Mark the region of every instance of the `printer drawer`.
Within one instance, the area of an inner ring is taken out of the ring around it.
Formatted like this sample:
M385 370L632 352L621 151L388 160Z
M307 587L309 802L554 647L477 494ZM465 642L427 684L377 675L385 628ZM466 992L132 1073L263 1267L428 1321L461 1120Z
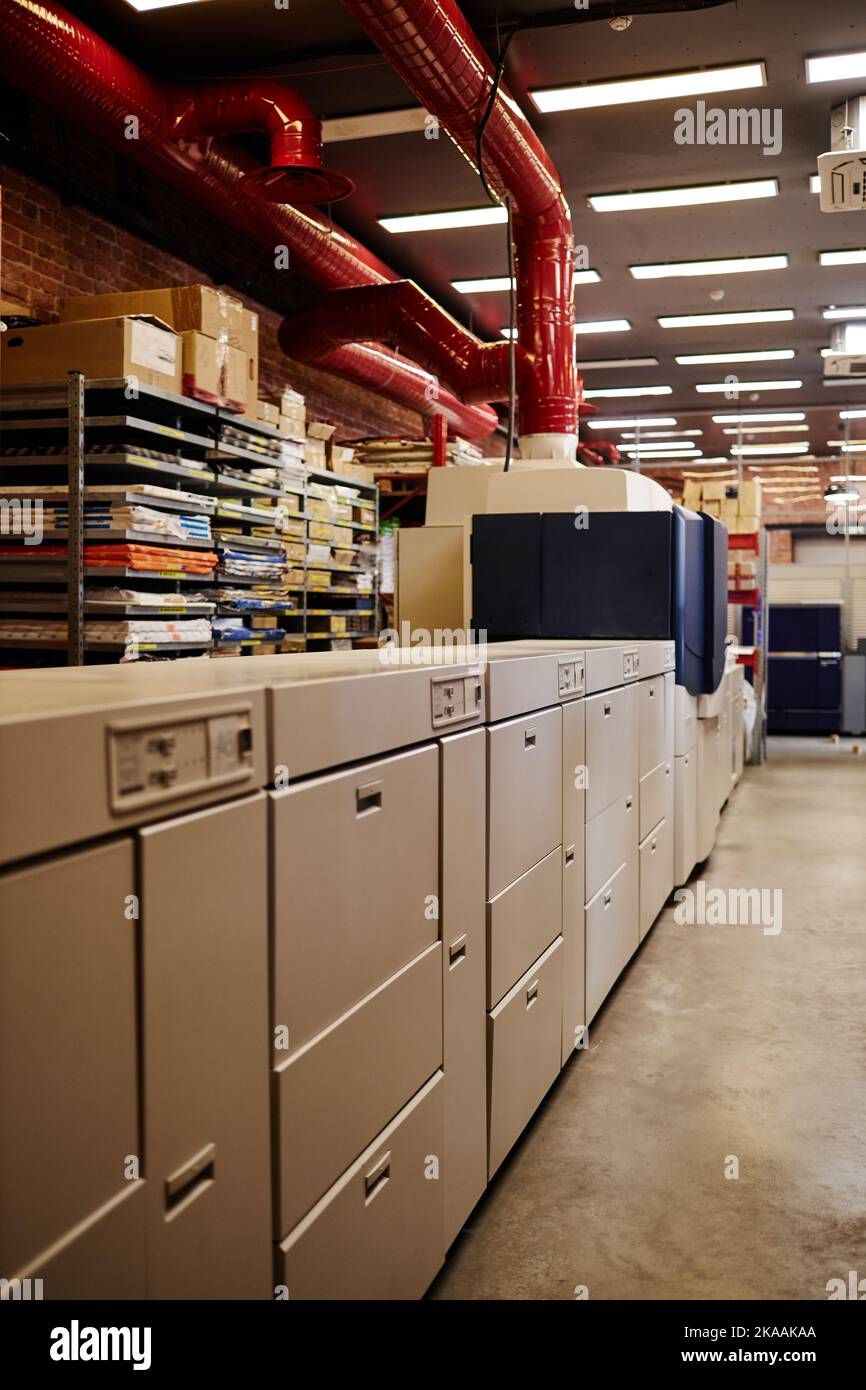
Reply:
M697 718L698 698L680 685L675 685L675 755L678 757L690 752L697 745Z
M656 826L641 844L639 853L640 893L640 940L644 938L667 900L673 888L673 834L670 819L665 819Z
M489 1176L493 1175L517 1139L558 1074L561 1064L562 970L562 939L558 938L488 1016L489 1096Z
M588 771L588 783L586 797L586 817L589 822L614 801L634 789L630 786L631 760L635 731L628 726L634 708L630 696L632 691L621 688L590 697L585 700L586 736L586 751Z
M0 874L0 1277L12 1278L130 1186L123 1176L122 1155L141 1153L136 1010L136 922L125 917L125 905L135 890L133 842L127 837Z
M392 1300L421 1298L444 1261L443 1190L447 1177L432 1168L443 1147L443 1073L439 1070L365 1150L277 1249L276 1283L285 1285L290 1300Z
M287 1027L289 1049L294 1051L438 938L438 919L429 909L430 899L439 892L439 751L431 745L270 793L273 864L273 936L274 1024ZM285 1050L274 1053L275 1065L285 1059Z
M443 1050L441 944L437 942L279 1067L273 1074L276 1112L277 1162L277 1239L285 1237L407 1101L442 1066Z
M637 850L632 856L600 890L586 909L586 961L587 1021L591 1021L639 944L637 873Z
M693 750L675 759L674 818L674 883L679 886L686 882L694 867L697 860L697 751Z
M492 898L562 843L562 713L556 708L512 720L488 729L488 898Z
M660 821L671 815L673 807L673 785L674 779L672 762L665 760L641 780L639 791L640 815L639 834L642 841Z
M639 776L644 779L665 757L665 679L661 675L640 682L637 688L639 716Z
M629 858L634 856L638 842L638 811L633 793L620 797L605 810L587 824L585 831L586 861L585 866L585 882L586 902L591 901L600 889Z
M488 977L487 1008L493 1008L519 978L562 931L562 851L558 848L501 893L487 907L488 941Z

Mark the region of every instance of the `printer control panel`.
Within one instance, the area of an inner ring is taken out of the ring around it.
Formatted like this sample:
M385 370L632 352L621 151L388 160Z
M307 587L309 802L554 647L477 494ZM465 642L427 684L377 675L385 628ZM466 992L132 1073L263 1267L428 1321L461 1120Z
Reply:
M118 723L108 729L111 809L119 813L219 786L249 776L253 756L251 711L248 707L226 712L193 715L169 721Z
M436 729L480 718L483 705L483 686L481 673L467 676L460 675L436 678L431 681L432 727Z
M558 664L558 695L560 699L565 699L582 694L585 687L585 672L583 656L573 659L560 660Z
M623 654L623 679L627 681L639 678L640 672L640 655L638 649L627 649Z

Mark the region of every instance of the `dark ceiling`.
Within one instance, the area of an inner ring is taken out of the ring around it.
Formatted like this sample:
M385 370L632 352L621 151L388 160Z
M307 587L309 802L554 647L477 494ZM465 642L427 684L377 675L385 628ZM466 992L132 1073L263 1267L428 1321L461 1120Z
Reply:
M817 251L866 246L866 214L822 214L808 184L819 154L829 148L829 109L866 86L865 82L806 85L805 55L866 48L866 9L862 0L742 0L694 12L637 16L626 32L615 32L605 21L529 29L517 35L509 51L507 79L559 169L573 213L577 243L585 244L602 283L577 289L577 319L628 318L632 330L579 338L580 359L655 356L659 367L585 372L586 387L668 384L672 396L602 403L606 414L675 414L682 424L709 429L701 446L707 456L725 453L731 441L709 424L709 412L809 408L809 439L817 454L838 431L838 410L849 403L866 405L866 386L824 387L820 349L830 342L822 306L866 302L866 266L820 268ZM265 73L291 78L323 118L417 105L338 0L293 0L282 10L271 0L218 0L138 14L123 0L66 0L69 8L151 72L170 77ZM507 320L507 295L460 296L449 287L453 279L506 273L506 250L502 227L392 236L377 225L380 216L482 205L484 198L474 171L448 140L430 141L417 133L327 144L326 160L356 181L356 192L333 210L337 219L402 274L412 276L466 322L493 336ZM765 156L759 147L676 145L672 118L682 99L540 116L526 93L532 88L750 61L766 62L767 88L707 98L708 105L777 107L783 112L783 147L778 156ZM779 179L780 197L717 206L600 214L587 207L588 194L768 177ZM634 281L629 264L782 253L791 258L788 270L722 276ZM463 8L493 54L497 49L497 20L504 30L517 18L542 21L563 8L563 0L467 0ZM663 331L657 315L765 308L794 308L794 323ZM803 390L764 392L739 404L695 393L696 382L721 380L732 370L744 379L801 378ZM795 348L794 360L738 366L677 366L674 353Z

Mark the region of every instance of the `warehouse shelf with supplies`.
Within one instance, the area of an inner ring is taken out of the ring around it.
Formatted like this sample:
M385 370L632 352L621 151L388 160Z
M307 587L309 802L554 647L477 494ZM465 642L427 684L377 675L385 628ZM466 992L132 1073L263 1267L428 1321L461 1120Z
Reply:
M33 665L33 653L42 650L49 665L65 650L68 665L135 655L166 656L223 649L300 651L326 641L342 646L375 636L378 605L378 489L374 483L307 466L302 442L257 421L244 419L201 401L126 379L90 380L71 372L67 382L0 388L0 415L4 436L0 462L0 492L4 525L0 541L0 612L10 625L16 617L44 623L44 639L16 625L3 640L4 664ZM130 636L123 641L93 640L92 625L126 618ZM306 600L327 591L311 580L313 574L340 577L327 590L336 609L324 614ZM208 619L209 640L182 641L178 627ZM164 622L166 641L136 640L153 619ZM39 543L28 531L24 509L39 504ZM64 619L65 641L58 638L57 619ZM266 615L279 616L279 626L268 626ZM354 604L360 599L367 605L361 616Z

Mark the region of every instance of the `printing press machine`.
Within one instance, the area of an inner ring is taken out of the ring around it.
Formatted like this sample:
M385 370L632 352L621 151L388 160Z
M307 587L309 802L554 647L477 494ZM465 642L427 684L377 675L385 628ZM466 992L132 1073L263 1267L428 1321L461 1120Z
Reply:
M406 652L406 663L387 666L378 652L239 658L0 675L0 1277L43 1279L45 1298L418 1298L427 1290L464 1222L574 1050L677 883L683 881L706 844L711 815L689 845L722 716L684 703L675 682L673 641L497 643L476 653ZM712 759L716 819L734 750ZM682 802L680 762L695 800Z

